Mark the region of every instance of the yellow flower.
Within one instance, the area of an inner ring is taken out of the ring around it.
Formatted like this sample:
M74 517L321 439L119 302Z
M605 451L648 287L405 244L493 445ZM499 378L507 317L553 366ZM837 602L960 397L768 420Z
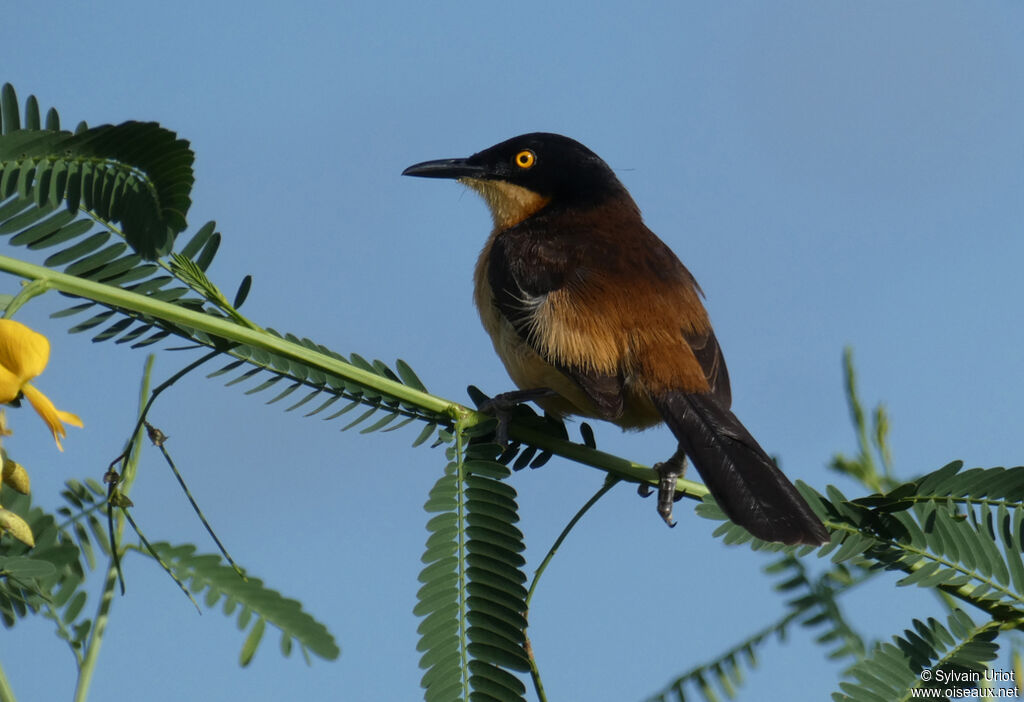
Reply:
M46 337L13 320L0 318L0 403L9 403L22 393L50 428L59 449L63 451L60 440L66 435L64 422L82 428L82 421L74 414L58 410L46 396L28 382L40 374L45 368L48 361L50 348Z

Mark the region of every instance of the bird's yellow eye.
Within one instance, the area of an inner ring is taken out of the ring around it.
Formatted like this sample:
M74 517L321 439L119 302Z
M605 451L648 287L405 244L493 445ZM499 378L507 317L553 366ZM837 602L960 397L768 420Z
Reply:
M514 162L520 169L529 169L536 163L536 156L534 152L530 150L524 150L517 153L514 158Z

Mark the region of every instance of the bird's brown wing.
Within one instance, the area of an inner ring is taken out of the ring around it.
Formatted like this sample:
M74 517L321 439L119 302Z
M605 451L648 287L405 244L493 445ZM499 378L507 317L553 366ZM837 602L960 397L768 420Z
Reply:
M550 387L556 384L550 374L567 376L579 386L602 418L613 421L623 413L623 379L611 357L595 363L598 353L595 343L583 340L579 326L585 315L565 309L572 296L572 281L579 276L581 263L578 249L559 239L544 239L533 236L529 228L515 227L495 236L486 254L486 285L491 289L488 301L513 328L517 336L542 362L530 365L532 377L516 381L534 387ZM516 354L517 350L498 348L499 355Z
M623 246L621 230L607 220L558 224L558 236L545 236L552 224L540 216L496 235L488 252L487 275L495 308L512 326L520 338L549 365L574 381L586 394L601 417L615 422L624 412L625 388L639 378L650 391L662 386L711 394L728 408L730 399L729 380L722 355L700 300L696 283L671 250L643 225L632 222L634 240Z

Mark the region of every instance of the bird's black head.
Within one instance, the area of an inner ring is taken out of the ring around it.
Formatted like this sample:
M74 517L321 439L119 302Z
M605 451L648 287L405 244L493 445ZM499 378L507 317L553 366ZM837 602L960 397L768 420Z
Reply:
M597 205L610 197L625 194L625 189L605 162L578 141L557 134L537 132L518 136L495 145L466 158L435 160L413 165L403 171L403 175L457 179L480 192L490 206L497 224L509 227L550 203L575 206Z

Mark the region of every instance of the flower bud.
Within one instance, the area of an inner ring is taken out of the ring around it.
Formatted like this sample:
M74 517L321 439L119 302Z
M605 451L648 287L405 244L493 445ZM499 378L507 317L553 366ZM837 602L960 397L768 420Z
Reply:
M10 533L15 538L31 547L35 545L33 536L30 528L26 521L15 513L0 507L0 531L5 531Z
M18 463L8 458L4 451L2 470L2 483L9 486L21 494L29 494L30 490L30 480L27 471Z

